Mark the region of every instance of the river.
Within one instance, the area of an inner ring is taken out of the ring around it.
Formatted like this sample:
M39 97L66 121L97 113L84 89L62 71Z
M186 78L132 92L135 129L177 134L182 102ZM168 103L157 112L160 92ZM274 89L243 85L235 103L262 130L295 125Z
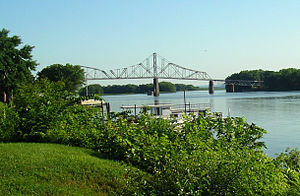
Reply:
M186 92L186 101L192 103L210 103L212 112L222 112L224 116L230 115L231 116L245 117L249 123L253 123L267 130L267 133L263 139L267 147L266 152L268 155L273 157L277 154L284 151L287 147L300 149L300 91L278 92L254 92L232 93L227 93L223 90L217 90L213 95L209 95L207 91L190 91ZM184 94L183 92L177 92L175 93L163 93L158 97L148 96L145 94L117 95L103 96L106 101L110 103L112 111L121 111L120 107L123 105L134 105L153 104L156 99L160 103L183 104L184 100L183 98Z

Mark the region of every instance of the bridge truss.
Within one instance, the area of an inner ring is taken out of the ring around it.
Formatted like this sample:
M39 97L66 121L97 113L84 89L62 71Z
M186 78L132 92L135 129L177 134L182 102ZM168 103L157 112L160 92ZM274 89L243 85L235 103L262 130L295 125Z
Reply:
M261 87L263 83L263 81L249 80L225 80L225 84L228 85L243 86L259 87Z
M212 80L210 76L206 72L193 70L194 69L189 69L173 63L155 53L154 53L140 63L128 67L111 70L107 71L96 68L84 66L80 66L85 70L86 80L105 80L126 79L146 79L150 78L163 79L200 80L206 80L204 81Z

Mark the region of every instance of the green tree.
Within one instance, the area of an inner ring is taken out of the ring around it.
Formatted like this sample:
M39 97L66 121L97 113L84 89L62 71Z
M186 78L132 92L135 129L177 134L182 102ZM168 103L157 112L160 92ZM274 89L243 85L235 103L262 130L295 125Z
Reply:
M187 85L183 84L175 84L176 88L176 91L193 90L200 90L200 88L192 85L191 84Z
M0 142L8 142L17 141L19 138L19 131L18 129L19 117L17 112L15 112L13 107L9 107L9 105L5 104L0 102Z
M160 81L159 86L160 91L165 92L176 92L176 86L173 84L169 82L161 82Z
M105 87L103 87L104 94L105 93L117 94L120 93L137 93L139 89L140 88L136 85L130 84L126 84L128 85L109 85Z
M103 90L101 86L102 85L96 84L91 84L93 85L88 85L88 93L89 95L93 95L98 94L96 95L101 95L103 94ZM79 95L81 96L85 96L86 94L86 87L84 87L79 90Z
M74 92L80 88L84 83L85 82L84 71L79 65L75 65L67 64L65 66L60 64L54 64L45 68L40 72L38 74L38 79L46 78L50 80L51 81L56 82L61 81L65 83L65 90L67 90L71 92Z
M13 92L16 88L18 83L23 83L34 80L31 72L33 69L34 71L37 64L35 60L33 62L31 53L34 46L26 45L20 48L21 43L21 39L17 36L8 37L9 31L3 28L0 32L0 90L1 96L0 101L6 101L3 95L6 95L8 103L12 100Z
M141 93L145 93L149 91L153 91L153 84L142 84L138 86L138 92Z

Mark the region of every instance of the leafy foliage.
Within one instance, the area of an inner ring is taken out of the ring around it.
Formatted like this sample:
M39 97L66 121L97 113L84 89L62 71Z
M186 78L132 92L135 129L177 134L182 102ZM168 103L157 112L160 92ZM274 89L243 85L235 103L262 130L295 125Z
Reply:
M30 70L34 70L37 64L34 60L33 62L31 53L33 48L33 46L26 45L19 49L22 40L17 36L8 37L9 30L3 29L0 32L0 86L1 92L0 100L4 101L3 100L3 90L7 95L8 101L11 101L13 93L19 83L23 83L34 80Z
M44 135L44 139L49 142L58 143L76 146L80 146L88 148L95 148L96 143L99 136L100 132L97 128L97 124L95 123L103 120L99 113L94 113L89 109L85 107L81 106L70 106L61 112L58 117L58 120L52 121L50 125L51 129L47 129Z
M176 92L176 86L173 84L169 82L161 82L160 81L159 86L160 91L167 92Z
M104 93L112 94L125 93L136 93L138 90L138 86L136 85L130 84L126 84L128 85L110 85L103 87L102 86Z
M285 152L278 155L279 156L275 158L279 165L283 168L282 172L287 180L288 184L290 185L290 189L288 191L287 195L298 195L300 192L300 151L299 151L295 149L291 149L287 148Z
M195 90L200 90L201 88L191 85L179 84L175 84L176 88L176 91L182 91L186 90L190 91Z
M54 64L45 68L40 72L38 74L38 79L41 79L46 78L51 81L56 82L60 81L64 82L65 86L64 89L70 92L74 92L78 90L83 84L85 81L84 71L79 65L75 65L67 64L65 66L60 64Z
M86 88L88 88L88 95L92 95L96 94L101 95L103 94L103 90L101 86L102 85L97 84L93 84L91 85L87 85L89 86L80 89L79 91L79 95L82 96L86 96L87 92L86 94Z
M32 84L22 85L19 86L15 100L15 108L19 115L20 119L20 128L22 132L23 139L30 141L43 141L43 138L46 131L50 129L52 124L59 120L59 117L66 107L72 104L72 94L64 90L64 83L53 83L46 80L42 80Z
M279 162L283 164L282 165L283 168L295 170L295 171L300 172L300 152L295 149L290 150L289 148L287 149L286 149L285 153L282 153L276 158L281 161Z
M243 119L237 118L228 118L223 121L213 116L197 118L194 116L187 117L182 127L179 127L167 119L156 119L146 115L142 115L137 124L127 122L127 120L121 117L112 121L102 124L101 136L96 149L112 158L125 161L138 167L139 168L152 174L154 178L146 183L149 188L147 194L173 195L184 194L189 194L193 195L202 194L222 195L231 194L241 195L256 194L269 195L283 193L287 187L284 177L279 168L270 158L265 155L261 149L263 145L258 141L262 136L264 130L253 125L248 125ZM235 126L225 126L229 122ZM241 133L245 130L244 134Z
M0 141L8 142L9 141L17 141L20 139L19 136L19 132L18 128L19 122L19 118L18 113L15 112L13 108L12 108L7 105L0 102Z

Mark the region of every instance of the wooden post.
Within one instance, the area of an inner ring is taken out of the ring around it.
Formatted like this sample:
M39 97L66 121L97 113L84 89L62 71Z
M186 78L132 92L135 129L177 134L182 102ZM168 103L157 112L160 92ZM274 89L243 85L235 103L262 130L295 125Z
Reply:
M186 115L186 90L184 88L184 101L185 113Z
M101 104L102 116L104 116L104 105L102 101Z
M110 116L110 104L108 103L106 103L106 108L107 106L106 110L107 108L107 114L109 118Z
M136 117L137 110L137 105L135 104L134 112L135 118L136 120L137 116Z

